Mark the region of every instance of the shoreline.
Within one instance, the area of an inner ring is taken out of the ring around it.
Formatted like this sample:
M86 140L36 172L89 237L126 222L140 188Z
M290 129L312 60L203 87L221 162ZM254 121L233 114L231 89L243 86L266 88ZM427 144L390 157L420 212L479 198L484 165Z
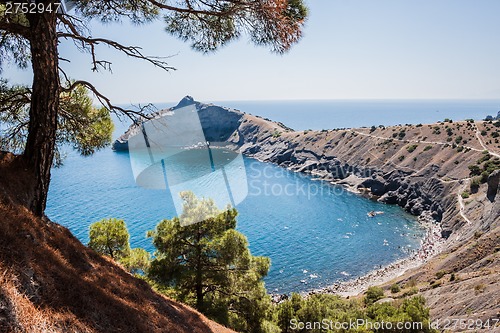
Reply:
M316 294L332 294L344 297L356 296L360 294L370 287L380 285L388 282L402 275L409 270L416 268L427 262L433 257L441 252L443 246L445 241L441 236L441 229L440 225L426 214L422 214L418 219L421 224L427 228L427 233L423 240L420 248L417 252L406 258L400 259L390 264L371 271L364 275L357 278L346 281L336 283L332 285L316 289L301 293L303 295L308 296Z
M305 297L316 294L331 294L346 297L356 296L362 293L372 286L377 286L388 282L404 274L408 271L419 267L427 262L433 257L441 252L446 240L442 235L442 229L440 223L433 219L429 211L425 211L417 216L417 220L420 225L426 229L426 233L422 241L421 246L416 252L405 258L397 260L378 269L371 270L366 274L350 280L338 282L328 286L307 291L299 292L299 294ZM344 179L333 179L327 175L313 172L305 172L287 166L287 170L311 176L311 181L323 181L335 186L340 186L350 193L363 197L369 200L373 200L374 196L366 192L361 190L357 187L364 179L358 176L352 175ZM273 302L278 303L284 299L282 294L271 294ZM277 164L251 156L246 156L265 163Z
M432 258L440 253L445 243L445 239L441 238L441 229L440 224L425 213L418 217L418 222L427 229L426 235L422 240L422 245L415 253L406 258L400 259L378 269L371 270L364 275L345 281L341 281L328 286L307 291L298 292L301 296L306 297L317 294L324 294L337 295L346 298L359 295L372 286L378 286L386 283L404 274L408 271L419 267L427 262ZM288 294L275 294L271 293L272 303L279 303L288 298Z

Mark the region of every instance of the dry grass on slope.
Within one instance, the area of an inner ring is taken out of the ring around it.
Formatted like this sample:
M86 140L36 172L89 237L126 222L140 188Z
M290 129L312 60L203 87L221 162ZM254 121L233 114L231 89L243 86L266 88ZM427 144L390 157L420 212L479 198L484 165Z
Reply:
M5 177L9 171L2 167L0 162L0 180L10 179L11 184L5 186L0 181L0 332L129 332L152 333L156 332L181 333L223 333L231 331L211 321L188 306L176 302L154 292L147 283L134 277L113 262L99 255L83 245L65 228L57 224L36 217L19 204L14 203L6 196L7 188L16 183L16 177Z
M0 277L0 332L44 332L48 333L57 332L78 332L85 333L94 331L83 324L70 312L59 312L49 309L42 309L33 304L27 295L20 291L18 285L18 279L10 273L1 265L0 269L3 273Z

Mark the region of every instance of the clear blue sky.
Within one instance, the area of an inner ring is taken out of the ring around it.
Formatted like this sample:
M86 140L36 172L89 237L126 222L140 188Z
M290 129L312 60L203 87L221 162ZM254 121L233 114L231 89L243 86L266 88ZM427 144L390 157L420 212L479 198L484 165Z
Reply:
M270 53L267 49L253 46L245 36L213 54L204 55L191 50L188 45L164 33L162 20L139 28L125 23L104 25L95 21L92 27L93 36L112 38L125 44L142 46L147 55L173 55L169 62L178 71L167 73L139 60L128 58L103 46L99 51L101 58L112 60L113 73L91 73L90 58L85 54L79 54L71 43L63 42L59 50L62 57L72 59L72 64L62 64L72 78L90 80L116 103L163 102L176 101L188 94L202 101L245 100L328 99L500 99L500 0L309 0L310 16L304 31L304 38L286 54L281 56ZM30 82L30 73L7 70L4 74L13 82Z

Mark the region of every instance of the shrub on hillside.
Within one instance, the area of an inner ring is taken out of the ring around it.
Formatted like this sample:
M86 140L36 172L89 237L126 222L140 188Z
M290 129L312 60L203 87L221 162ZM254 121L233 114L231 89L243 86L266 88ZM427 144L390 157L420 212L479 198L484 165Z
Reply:
M384 292L382 288L373 286L374 287L369 287L367 291L365 293L365 297L364 301L366 305L370 305L383 298L384 296Z
M350 332L354 330L337 330L333 327L326 328L321 325L311 325L315 323L322 323L355 322L359 319L363 319L368 326L383 322L391 323L394 328L397 323L408 323L417 322L422 323L422 328L418 327L408 329L403 331L410 333L433 333L438 331L431 329L429 310L422 296L407 298L400 301L377 304L372 304L366 307L357 300L344 299L336 295L322 294L316 294L305 298L293 293L292 296L274 307L275 320L282 333L300 332L307 333L340 332ZM372 331L361 328L358 332ZM299 327L299 323L303 323L305 327ZM305 323L311 323L307 328Z
M481 183L479 178L478 177L474 177L476 178L473 178L471 183L470 186L471 193L477 193Z
M469 165L468 167L470 171L470 176L477 176L481 174L481 170L479 166L477 165Z
M416 150L416 148L419 146L416 144L412 144L414 145L411 145L406 148L409 153L411 153Z
M392 285L390 289L391 291L391 293L396 293L400 292L401 289L400 288L398 284L396 283Z
M403 295L405 297L411 296L417 294L419 290L417 287L411 287L408 291L404 292Z

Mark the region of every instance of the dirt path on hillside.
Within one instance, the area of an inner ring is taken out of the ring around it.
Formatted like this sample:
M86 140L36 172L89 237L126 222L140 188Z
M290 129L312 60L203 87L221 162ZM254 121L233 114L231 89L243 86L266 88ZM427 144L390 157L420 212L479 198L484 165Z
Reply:
M493 152L485 145L481 137L481 134L479 130L476 125L476 134L475 132L476 137L478 140L480 144L484 149L484 150L488 151L489 154L498 158L500 158L500 154Z
M458 201L460 206L460 214L465 221L469 224L473 224L472 223L467 217L465 214L465 208L464 201L462 195L462 194L468 186L470 182L470 178L465 178L467 179L463 179L464 184L463 185L459 190L457 194Z
M350 130L354 133L373 138L384 140L390 140L397 141L405 143L418 143L427 144L446 145L450 145L450 142L431 141L419 140L401 139L377 136L370 134L361 132L354 130ZM495 157L500 157L500 155L497 154L492 152L485 146L484 145L481 140L477 137L480 143L482 147L486 150L492 155L497 156ZM462 145L465 148L475 151L479 152L484 151L470 146ZM476 136L477 136L477 132L476 131Z
M460 215L468 224L472 224L472 223L465 213L465 206L462 194L470 183L470 178L465 178L463 179L453 180L453 182L464 182L463 186L459 188L457 195L457 200L459 204L460 210ZM445 145L450 143L435 141L411 140L405 140L393 138L383 137L369 134L354 130L352 132L368 137L374 138L382 140L392 140L402 142L419 143L430 144ZM476 136L480 144L486 151L493 156L500 158L500 155L493 152L489 150L480 137L480 133L476 125ZM476 151L480 152L482 150L468 146L463 147Z

